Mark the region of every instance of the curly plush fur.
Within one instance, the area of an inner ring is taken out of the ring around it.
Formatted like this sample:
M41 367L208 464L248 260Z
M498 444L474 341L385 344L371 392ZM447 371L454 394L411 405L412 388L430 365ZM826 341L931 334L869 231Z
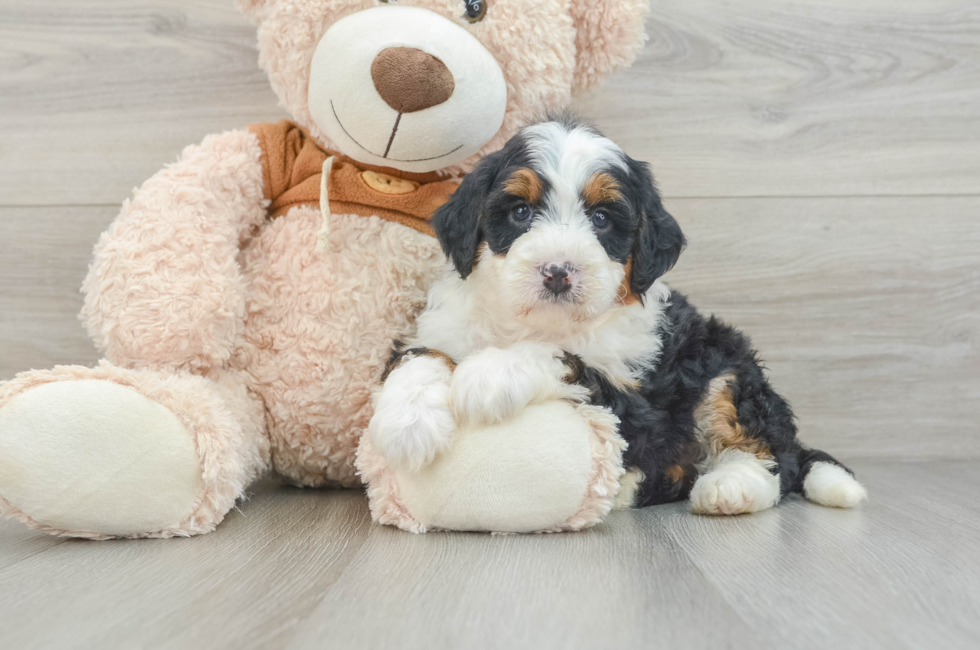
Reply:
M131 536L193 535L214 529L254 477L272 469L296 484L356 486L354 452L371 416L371 395L393 339L406 336L444 262L436 240L390 221L344 214L330 215L328 250L316 250L322 217L316 205L297 207L275 220L267 218L261 145L255 135L242 129L210 136L143 184L100 240L86 281L83 320L106 359L96 368L63 368L25 373L0 387L0 396L11 397L50 382L88 380L120 385L171 411L194 439L204 486L191 517ZM496 0L487 19L471 27L463 18L461 0L404 0L401 4L430 10L465 27L497 59L507 82L507 109L501 130L470 160L438 171L451 176L470 169L481 156L499 147L530 117L566 105L574 89L591 86L602 76L629 62L641 45L645 2L608 0ZM311 117L307 102L311 57L323 33L343 16L378 5L374 0L238 0L242 8L258 27L260 61L283 105L325 149L332 147ZM97 530L69 529L47 524L0 497L0 511L52 533L97 538L111 536ZM0 477L0 495L6 480L21 480L12 474Z

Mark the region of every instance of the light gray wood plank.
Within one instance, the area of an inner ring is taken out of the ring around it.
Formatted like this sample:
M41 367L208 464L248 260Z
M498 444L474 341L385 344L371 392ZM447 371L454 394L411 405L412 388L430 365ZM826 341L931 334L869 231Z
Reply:
M115 541L101 544L74 540L43 551L0 570L0 607L5 623L0 628L0 647L149 647L282 648L296 622L305 618L345 569L371 528L365 497L357 491L305 491L266 483L256 486L254 498L230 514L217 533L189 539ZM18 524L9 521L0 526L0 544L20 534Z
M872 502L850 512L814 506L795 496L772 510L748 517L724 518L693 517L679 510L668 511L661 523L754 630L765 630L776 647L811 648L846 647L877 648L975 648L980 636L980 537L976 536L979 520L970 495L976 490L977 464L953 463L922 465L859 463L854 467L869 488Z
M324 647L407 648L588 648L674 646L689 648L973 648L980 637L980 515L974 496L980 484L980 466L975 462L889 463L864 461L854 464L872 499L854 512L823 508L793 496L773 510L731 519L692 516L684 503L611 514L604 525L584 533L547 536L495 536L449 533L418 536L369 524L364 496L354 491L300 491L266 482L213 534L190 539L101 542L69 541L50 548L12 522L0 522L0 549L13 541L32 554L0 568L0 646L284 648Z
M672 200L668 203L687 233L691 243L667 281L686 294L706 313L715 313L749 333L767 363L775 385L796 407L804 441L842 457L919 458L980 458L980 432L975 408L980 401L980 281L980 198L913 198ZM0 250L0 273L6 280L0 292L0 381L21 370L63 363L92 363L99 357L75 317L82 301L78 291L97 233L115 217L116 207L0 209L0 241L18 243Z
M64 542L68 539L55 537L30 529L14 520L5 521L0 520L0 571Z
M355 560L291 640L290 648L321 648L326 640L341 648L592 648L649 647L655 638L657 647L721 648L738 638L744 647L770 648L765 636L748 628L715 593L660 524L657 511L651 510L636 516L617 517L611 525L578 534L534 536L490 536L479 534L439 533L413 537L395 529L375 527ZM712 626L677 625L697 611L711 612Z
M814 0L723 2L719 0L654 1L648 29L651 39L636 65L576 104L636 157L653 162L667 196L724 196L978 193L980 185L980 16L973 0L920 0L913 2ZM209 133L284 117L256 61L254 28L238 15L231 1L6 0L0 11L0 205L116 203L185 147Z
M33 368L47 368L60 364L92 364L100 357L77 316L82 306L81 285L92 257L92 250L101 232L106 229L120 209L116 206L89 207L0 208L0 300L0 381L11 378L15 373Z
M970 0L921 0L901 2L886 0L789 0L776 3L765 0L655 0L647 27L651 39L635 65L577 104L634 156L652 162L667 197L909 194L976 194L980 189L980 4Z
M0 136L0 205L118 204L137 186L167 163L174 161L184 147L200 141L207 134L285 117L257 61L255 28L238 12L233 0L5 0L0 7Z
M678 200L667 202L689 236L690 245L666 280L673 287L687 294L703 312L716 314L750 334L768 367L775 386L795 407L803 440L842 457L980 457L980 426L975 405L980 404L980 222L980 198L941 198Z

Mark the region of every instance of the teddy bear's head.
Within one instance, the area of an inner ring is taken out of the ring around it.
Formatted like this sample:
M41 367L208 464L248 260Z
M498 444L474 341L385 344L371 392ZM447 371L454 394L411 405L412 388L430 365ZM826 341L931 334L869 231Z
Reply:
M451 173L468 171L482 155L500 148L523 124L568 104L573 91L591 87L616 68L629 64L642 46L648 0L236 0L259 30L260 61L283 105L321 144L364 162L414 172L441 170Z

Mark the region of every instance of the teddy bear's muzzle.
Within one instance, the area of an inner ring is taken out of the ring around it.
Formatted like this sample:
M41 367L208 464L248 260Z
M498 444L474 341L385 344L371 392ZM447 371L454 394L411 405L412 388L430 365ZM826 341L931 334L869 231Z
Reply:
M311 62L307 94L310 116L329 142L322 143L361 162L407 172L426 173L456 164L477 153L501 128L507 108L508 88L503 69L491 51L457 17L438 10L412 6L392 6L386 5L353 11L331 25L319 40Z

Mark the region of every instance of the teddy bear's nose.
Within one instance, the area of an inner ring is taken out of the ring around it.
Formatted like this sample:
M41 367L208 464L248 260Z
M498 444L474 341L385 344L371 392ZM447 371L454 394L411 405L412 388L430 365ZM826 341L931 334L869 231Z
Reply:
M455 88L454 77L448 68L440 59L419 49L406 47L391 47L383 50L376 57L371 68L371 75L378 93L389 106L400 113L410 113L420 111L443 103L451 97Z

